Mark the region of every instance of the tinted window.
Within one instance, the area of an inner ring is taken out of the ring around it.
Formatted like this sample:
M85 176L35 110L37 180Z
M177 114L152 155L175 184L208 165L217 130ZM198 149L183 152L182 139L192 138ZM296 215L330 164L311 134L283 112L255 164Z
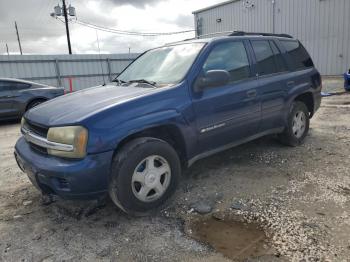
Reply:
M287 67L286 66L283 58L282 55L276 45L273 41L270 41L270 43L272 50L274 54L276 64L279 72L287 71Z
M13 89L19 90L24 89L26 89L30 87L31 86L30 84L22 83L13 83Z
M314 66L312 60L307 52L303 46L297 41L290 41L282 40L281 42L284 46L286 50L290 55L290 59L292 59L295 68L298 69L303 69L307 68L312 67Z
M260 41L252 41L253 51L254 49L256 60L257 60L258 74L260 75L264 75L271 74L279 72L279 70L275 60L274 54L271 47L269 43L269 41L262 41L258 40Z
M11 89L11 84L10 82L0 81L0 91L6 91Z
M237 41L233 42L229 42L217 45L211 52L208 57L202 69L206 72L210 70L225 70L229 72L231 82L238 81L245 79L250 77L250 69L249 62L245 48L243 42Z
M29 84L16 82L8 81L0 81L0 89L1 91L8 90L20 90L29 88L31 85Z

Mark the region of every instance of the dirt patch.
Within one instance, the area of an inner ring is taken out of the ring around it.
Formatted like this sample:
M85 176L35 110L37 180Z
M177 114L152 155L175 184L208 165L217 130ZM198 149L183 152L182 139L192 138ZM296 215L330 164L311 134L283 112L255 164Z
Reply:
M196 240L209 245L217 251L223 254L225 257L236 260L245 260L251 258L257 258L271 253L271 250L268 245L268 239L265 233L259 225L254 223L247 223L236 220L222 219L218 219L211 216L203 219L198 220L190 225L190 236Z
M195 241L188 232L197 221L202 221L211 216L220 220L245 222L261 226L268 237L268 243L274 254L246 259L250 261L348 261L350 256L350 162L350 112L349 108L350 94L343 94L324 98L320 109L311 120L310 132L304 144L294 148L282 146L274 137L265 137L201 160L186 171L177 191L165 210L150 217L136 218L125 215L109 201L103 207L90 202L64 201L60 199L49 205L42 205L40 194L29 181L27 176L19 170L13 156L13 149L16 141L20 135L19 123L0 123L0 261L157 261L162 262L183 261L198 262L207 261L218 262L231 260L218 252L204 244L205 240ZM211 226L215 229L227 226L218 223ZM224 213L226 217L217 216Z

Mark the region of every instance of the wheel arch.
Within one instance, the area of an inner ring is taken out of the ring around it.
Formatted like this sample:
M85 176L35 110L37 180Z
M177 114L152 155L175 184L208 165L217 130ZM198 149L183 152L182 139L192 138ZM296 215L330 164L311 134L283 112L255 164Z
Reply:
M308 109L310 116L311 119L314 113L314 98L312 92L306 92L301 94L300 94L295 97L293 101L299 101L304 103Z
M37 97L33 97L27 101L25 108L25 111L27 111L29 107L33 102L38 101L42 101L44 102L48 100L48 98L41 96Z
M134 139L142 137L150 137L159 139L164 141L170 144L174 148L178 155L180 159L182 167L187 167L187 151L186 146L185 139L179 127L174 124L163 124L155 126L136 131L136 132L129 134L119 141L114 151L114 157L120 150L126 144Z

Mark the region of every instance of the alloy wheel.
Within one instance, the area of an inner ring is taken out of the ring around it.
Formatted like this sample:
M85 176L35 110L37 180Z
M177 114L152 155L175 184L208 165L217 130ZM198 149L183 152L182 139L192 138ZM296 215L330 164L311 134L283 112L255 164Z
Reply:
M151 155L141 161L136 167L132 176L132 180L131 185L134 196L143 202L149 202L154 201L158 199L163 196L167 189L170 183L171 177L171 171L170 166L167 160L162 157L158 155Z

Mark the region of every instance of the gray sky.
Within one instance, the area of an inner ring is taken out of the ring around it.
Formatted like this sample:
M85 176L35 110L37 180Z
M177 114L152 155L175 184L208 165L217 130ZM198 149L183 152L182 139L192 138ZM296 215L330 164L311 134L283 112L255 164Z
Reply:
M66 0L68 4L72 4L76 9L77 19L98 25L123 30L147 32L159 32L180 31L194 28L193 11L225 0L136 0L132 1L126 0ZM14 21L17 21L22 43L22 48L25 54L58 54L67 53L67 45L64 24L48 15L53 11L53 7L62 0L0 0L0 54L6 52L5 43L9 45L10 54L19 52L14 25ZM132 52L138 52L170 42L192 37L194 33L189 33L173 36L149 37L131 36L122 36L99 31L101 53L127 53L130 46ZM97 53L96 33L94 29L84 27L73 22L70 26L73 53Z

